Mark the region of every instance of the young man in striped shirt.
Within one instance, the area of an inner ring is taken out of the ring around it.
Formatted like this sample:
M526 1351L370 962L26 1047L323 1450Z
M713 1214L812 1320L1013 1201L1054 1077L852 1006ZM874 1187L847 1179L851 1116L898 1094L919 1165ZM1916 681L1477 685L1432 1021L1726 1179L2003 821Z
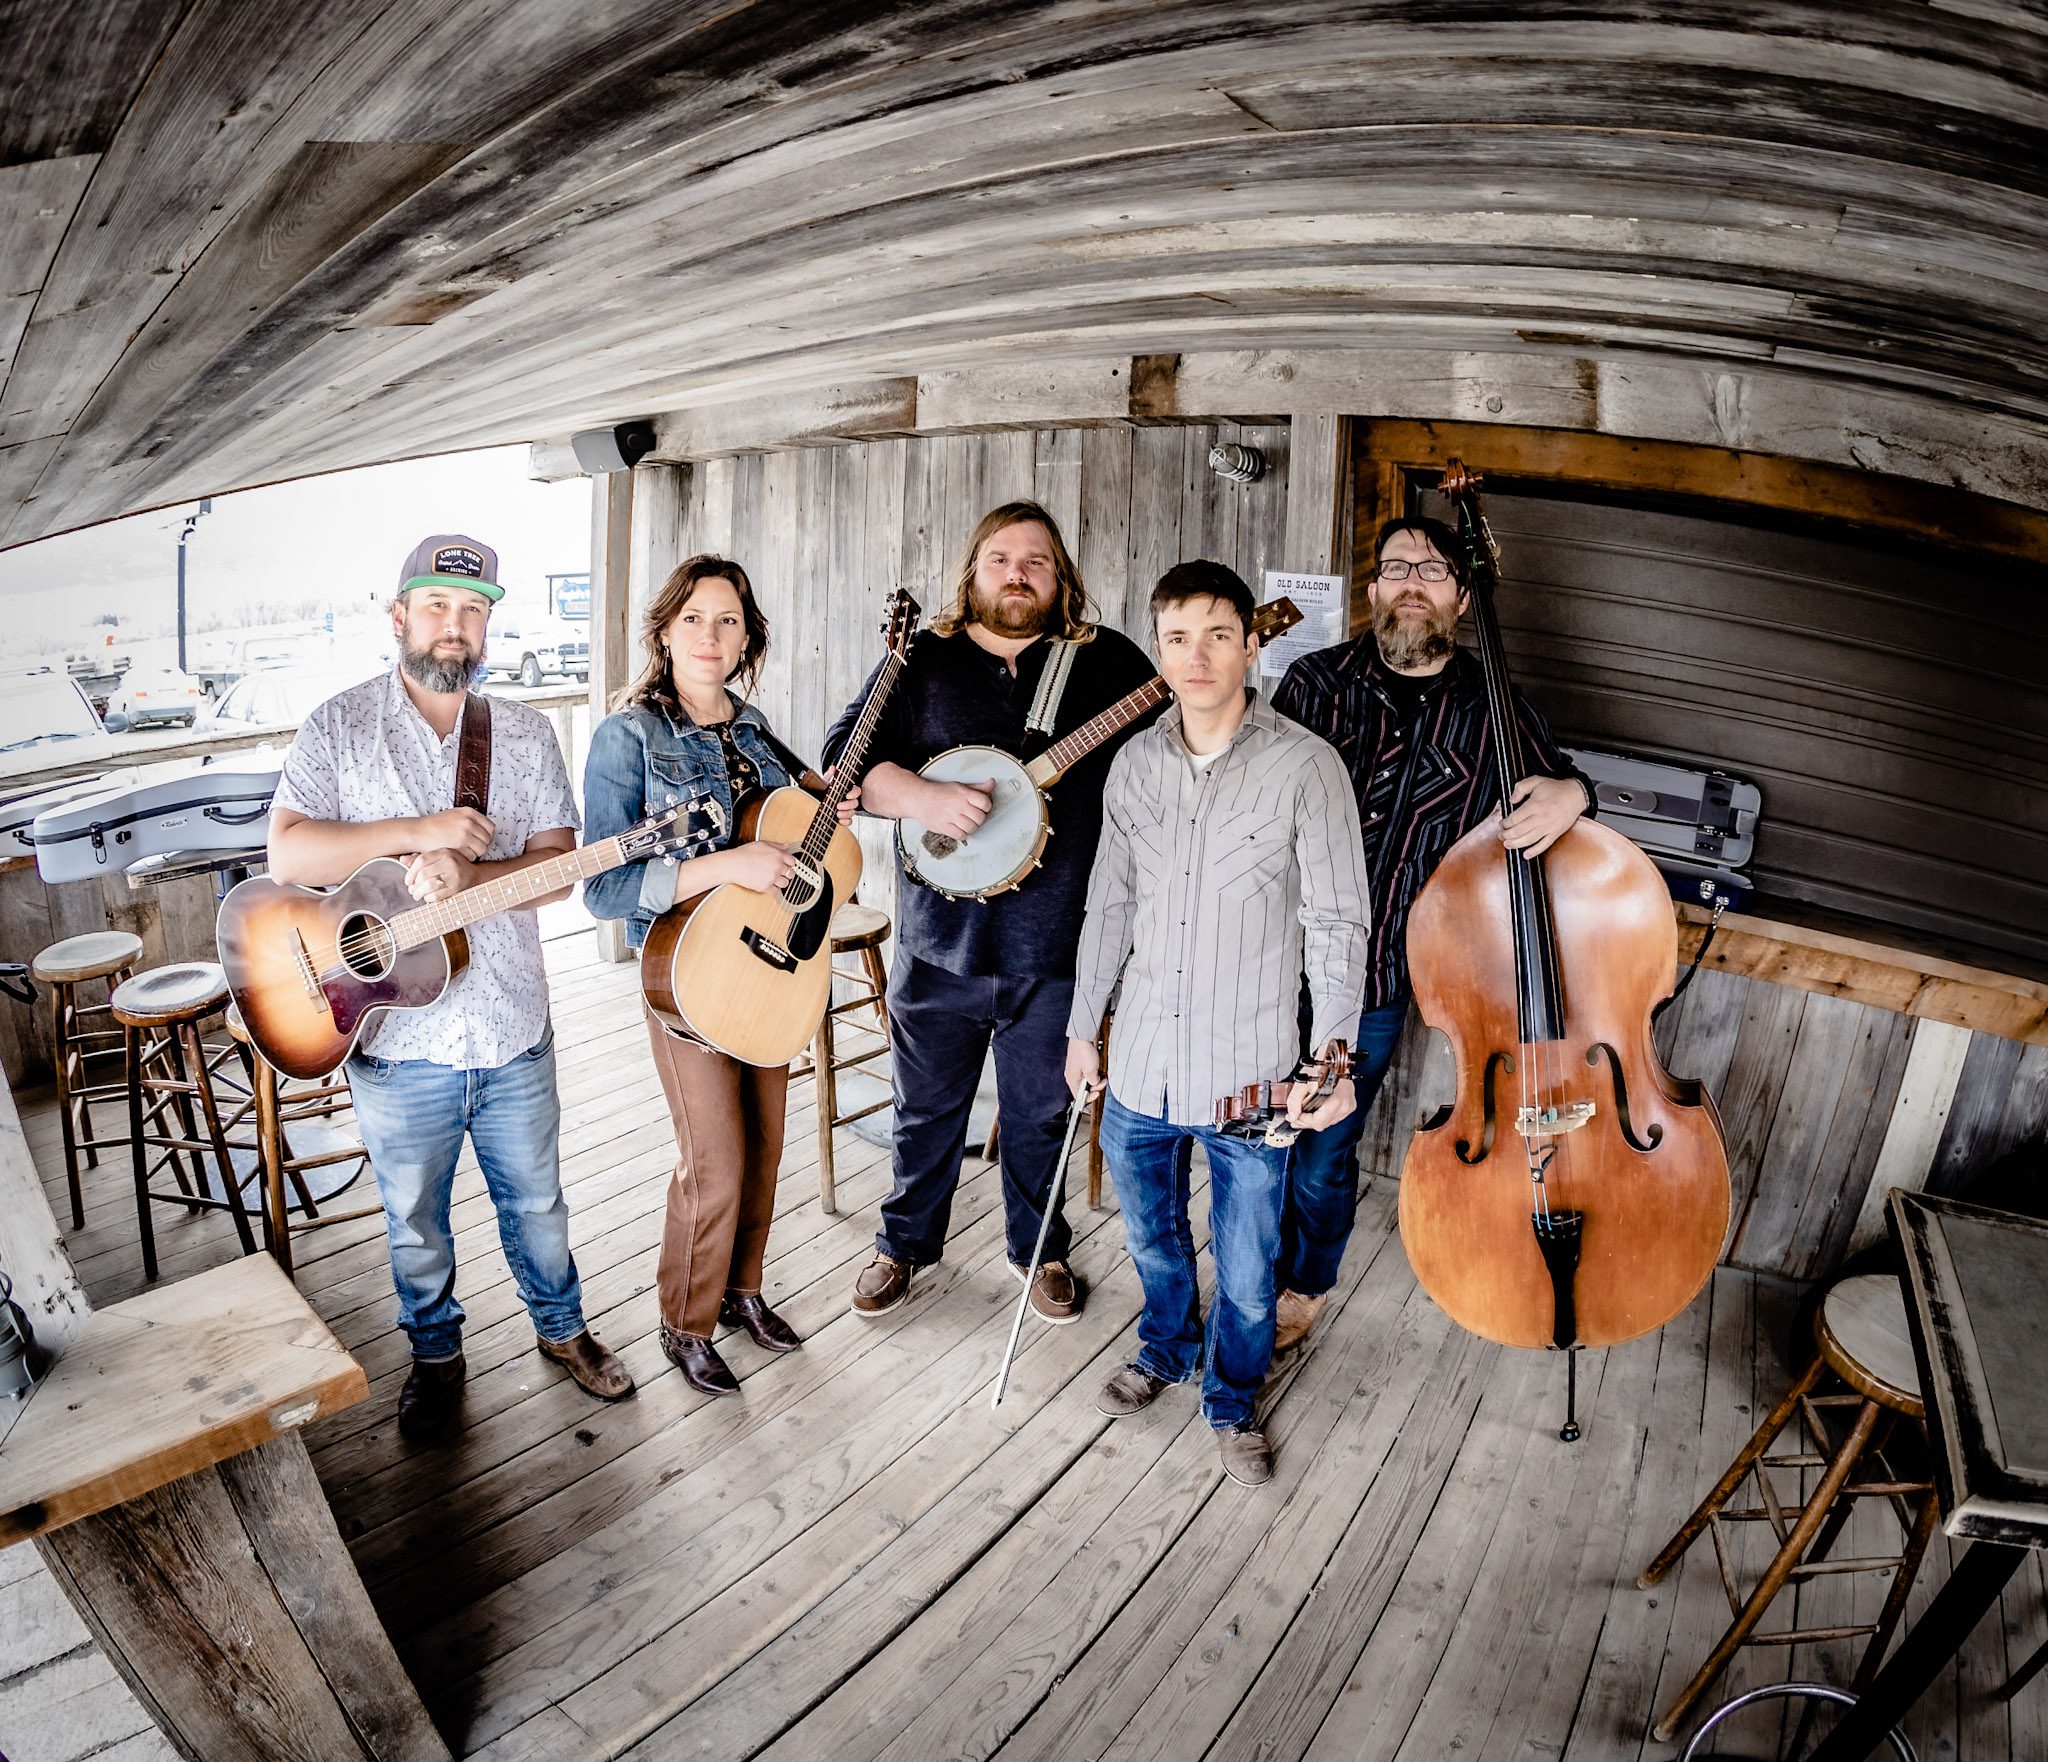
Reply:
M1102 1142L1145 1295L1137 1360L1111 1377L1096 1405L1114 1418L1143 1409L1162 1387L1203 1374L1203 1413L1218 1433L1225 1472L1247 1486L1271 1479L1271 1455L1254 1407L1273 1349L1277 1255L1289 1152L1213 1128L1214 1101L1250 1083L1289 1076L1299 1057L1298 999L1306 976L1319 1058L1356 1023L1365 975L1365 873L1356 806L1343 764L1329 744L1279 715L1246 684L1257 659L1250 590L1224 565L1200 560L1170 569L1151 595L1156 651L1175 704L1119 752L1105 784L1103 832L1091 874L1069 1030L1068 1083L1077 1094L1101 1081L1095 1036L1120 970L1124 980L1112 1039ZM1207 1162L1216 1289L1204 1331L1188 1217L1191 1152L1200 1144ZM1314 1113L1289 1106L1297 1126L1333 1126L1353 1109L1352 1085L1342 1080Z

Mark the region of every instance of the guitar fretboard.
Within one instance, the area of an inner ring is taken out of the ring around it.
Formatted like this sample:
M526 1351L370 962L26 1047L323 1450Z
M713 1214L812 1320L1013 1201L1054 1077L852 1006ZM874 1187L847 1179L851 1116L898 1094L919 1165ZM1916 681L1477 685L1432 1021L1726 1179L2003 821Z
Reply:
M516 908L525 903L623 864L620 837L614 837L559 854L529 867L493 879L444 899L410 908L387 921L399 949L412 949L496 913Z

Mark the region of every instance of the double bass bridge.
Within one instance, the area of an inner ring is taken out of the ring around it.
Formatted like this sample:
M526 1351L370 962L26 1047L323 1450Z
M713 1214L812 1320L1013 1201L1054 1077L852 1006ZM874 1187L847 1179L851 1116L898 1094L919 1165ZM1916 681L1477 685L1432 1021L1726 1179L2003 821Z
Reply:
M1539 1106L1525 1106L1518 1108L1513 1129L1525 1139L1557 1137L1584 1127L1596 1116L1597 1103L1589 1100Z

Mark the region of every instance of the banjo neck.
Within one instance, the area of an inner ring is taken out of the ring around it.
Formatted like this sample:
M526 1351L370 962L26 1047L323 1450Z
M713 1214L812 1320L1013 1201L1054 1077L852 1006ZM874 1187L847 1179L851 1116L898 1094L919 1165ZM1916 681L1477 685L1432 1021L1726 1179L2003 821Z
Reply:
M1167 700L1169 693L1164 681L1157 676L1078 727L1023 766L1026 773L1039 789L1047 788L1083 757Z

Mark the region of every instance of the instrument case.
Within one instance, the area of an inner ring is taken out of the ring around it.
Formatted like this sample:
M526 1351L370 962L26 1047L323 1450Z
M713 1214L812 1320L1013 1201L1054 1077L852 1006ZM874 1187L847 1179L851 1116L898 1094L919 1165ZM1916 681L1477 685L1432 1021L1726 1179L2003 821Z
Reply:
M1566 755L1594 785L1599 819L1635 842L1656 864L1675 900L1741 910L1755 889L1748 871L1762 798L1757 785L1722 771L1691 768L1662 760L1604 750L1567 748Z
M0 860L33 856L32 823L41 814L78 799L131 784L143 774L140 767L129 767L113 772L69 779L63 782L35 787L0 804Z
M36 815L29 833L41 879L50 884L122 872L144 858L175 851L236 850L263 846L267 841L270 804L281 773L283 753L275 749L263 748L143 768L127 780L63 802Z

